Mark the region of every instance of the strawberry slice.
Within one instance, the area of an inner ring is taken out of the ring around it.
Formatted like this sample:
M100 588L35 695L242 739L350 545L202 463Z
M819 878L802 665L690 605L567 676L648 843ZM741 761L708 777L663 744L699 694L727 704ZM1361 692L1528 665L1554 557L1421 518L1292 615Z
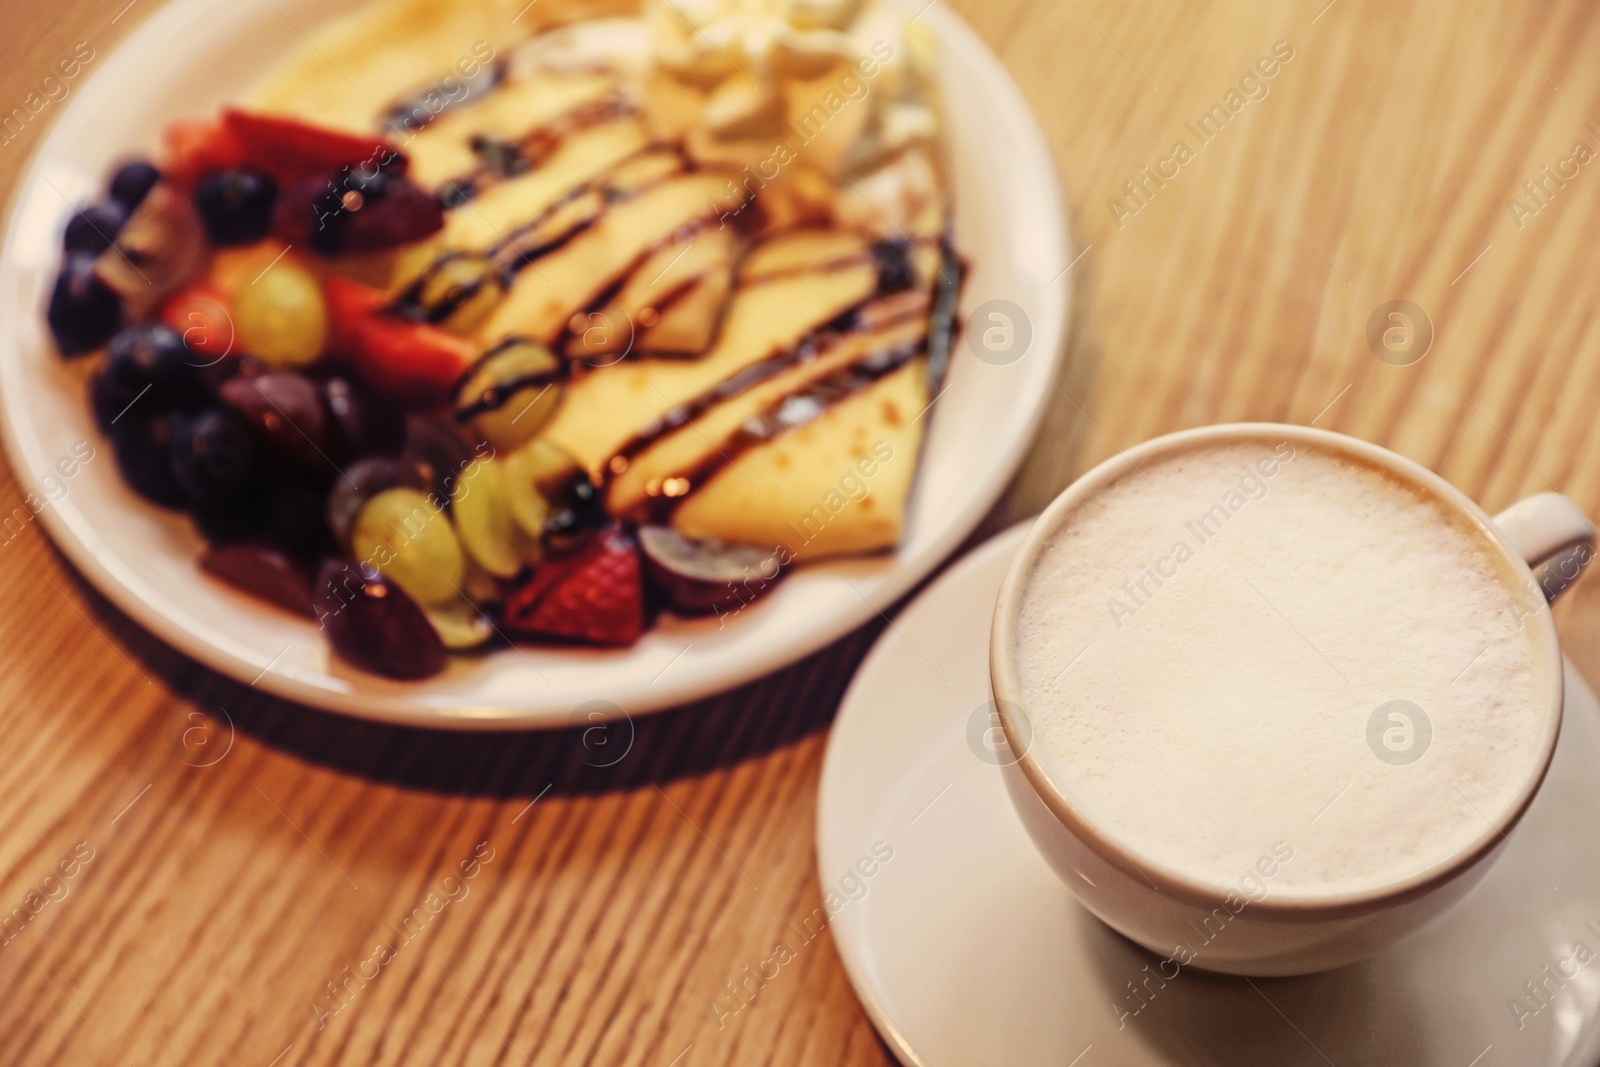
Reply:
M409 160L388 139L350 134L290 119L226 108L219 119L177 121L169 124L163 133L167 152L163 173L186 190L205 177L223 170L246 167L268 174L283 188L314 175L331 180L346 166L370 172L381 166L396 177L404 174Z
M197 282L176 294L160 310L160 319L179 334L191 351L215 359L232 354L238 346L236 332L230 311L231 301L221 289L208 282Z
M636 541L619 527L609 527L597 533L584 547L570 556L549 559L507 597L502 620L512 630L528 636L564 639L602 646L629 646L639 638L645 626L643 585Z
M425 238L443 228L445 215L436 196L407 179L386 174L378 181L382 192L361 194L359 175L370 174L370 168L356 166L349 171L311 176L280 190L273 221L274 235L282 241L330 255L383 251Z
M329 315L329 347L336 352L350 352L358 343L357 332L354 327L359 320L381 312L390 300L383 291L337 275L329 275L323 279L323 292Z
M244 166L245 149L233 132L217 119L202 120L182 120L169 123L163 131L165 154L162 168L163 174L181 188L187 190L209 174Z
M375 171L380 166L394 175L404 174L407 163L406 157L387 139L370 135L355 135L286 118L248 112L235 108L225 108L222 114L222 126L241 145L245 165L269 174L282 187L312 175L334 175L345 166Z
M427 405L443 402L477 356L475 347L465 339L437 327L400 318L385 310L389 299L380 291L342 277L330 276L324 280L324 295L329 310L331 351L346 358L373 387L406 404Z

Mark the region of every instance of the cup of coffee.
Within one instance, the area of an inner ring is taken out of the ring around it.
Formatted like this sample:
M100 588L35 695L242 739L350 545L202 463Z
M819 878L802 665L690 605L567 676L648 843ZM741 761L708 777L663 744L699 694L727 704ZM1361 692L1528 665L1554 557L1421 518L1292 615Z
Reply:
M1383 448L1330 432L1289 425L1245 424L1204 428L1155 439L1105 463L1074 483L1035 521L1007 575L995 611L990 650L993 697L1011 756L1003 766L1009 793L1032 839L1082 903L1113 929L1177 964L1233 974L1286 975L1329 969L1371 955L1441 913L1480 878L1539 789L1554 751L1562 714L1563 663L1548 603L1590 558L1595 528L1573 503L1551 492L1524 500L1493 519L1436 474Z

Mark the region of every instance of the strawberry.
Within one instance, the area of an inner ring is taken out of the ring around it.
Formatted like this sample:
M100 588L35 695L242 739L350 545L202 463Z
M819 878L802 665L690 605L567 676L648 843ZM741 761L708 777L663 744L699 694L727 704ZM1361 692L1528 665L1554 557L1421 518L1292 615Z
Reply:
M175 121L163 131L167 152L163 172L185 190L207 175L244 166L270 175L282 188L314 175L330 180L345 167L371 172L381 167L398 177L406 171L407 158L386 138L350 134L289 119L226 108L219 119Z
M627 646L637 641L645 626L643 586L638 551L634 537L614 525L598 532L585 546L569 556L548 559L507 597L503 617L507 627L524 635L560 638L601 646Z
M347 358L370 385L399 401L426 405L443 401L476 357L476 350L467 340L440 328L403 319L386 311L388 300L380 291L338 276L329 276L323 281L330 322L330 351Z
M234 133L218 120L181 120L169 123L163 132L165 155L162 167L163 175L186 191L207 175L243 166L245 159L244 149Z
M328 255L383 251L426 238L444 227L444 214L436 196L407 179L385 173L369 180L362 178L356 168L349 172L319 173L282 188L274 211L273 232L280 240Z
M407 159L386 139L369 135L355 135L286 118L253 113L234 108L225 108L222 114L222 126L242 148L245 165L270 175L281 188L312 175L334 176L344 167L374 172L380 167L396 175L404 174Z
M231 301L218 287L207 282L197 282L180 291L169 300L160 311L161 320L180 334L191 351L214 360L233 353L238 348L236 334L230 311Z

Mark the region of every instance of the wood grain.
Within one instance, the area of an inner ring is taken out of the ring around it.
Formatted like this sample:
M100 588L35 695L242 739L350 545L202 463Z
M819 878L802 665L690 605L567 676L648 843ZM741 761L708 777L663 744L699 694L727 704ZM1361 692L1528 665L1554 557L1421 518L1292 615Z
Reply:
M872 627L786 672L702 705L615 729L601 748L574 734L460 737L361 725L286 705L200 669L144 634L84 584L34 527L0 548L0 689L6 758L0 761L0 912L65 886L0 952L0 1064L133 1064L881 1064L890 1061L850 992L830 938L817 937L736 1015L712 1005L821 899L812 850L816 783L827 727L846 681L880 627ZM1600 147L1599 13L1583 2L1308 0L1276 5L1097 0L934 0L955 6L1002 57L1038 114L1063 175L1084 255L1069 271L1079 310L1051 418L1028 465L985 531L1031 514L1071 478L1123 448L1165 431L1239 418L1312 422L1385 444L1441 472L1492 509L1555 486L1600 515L1600 450L1592 403L1600 378L1600 167L1584 166L1532 212L1507 205L1582 142ZM105 56L157 0L67 0L51 5L8 4L0 18L0 109L9 110L81 39ZM1400 298L1424 308L1436 334L1427 358L1407 367L1379 362L1365 338L1375 308ZM1187 130L1281 41L1294 51L1206 144ZM1570 655L1594 673L1600 598L1583 585L1559 612ZM0 151L0 183L8 193L56 103ZM1194 155L1160 186L1142 177L1183 139ZM397 948L369 981L348 977L382 941ZM19 504L24 487L9 471L0 482L0 511ZM472 879L449 881L483 844ZM1123 183L1143 180L1148 194L1130 201ZM74 877L45 883L65 860Z

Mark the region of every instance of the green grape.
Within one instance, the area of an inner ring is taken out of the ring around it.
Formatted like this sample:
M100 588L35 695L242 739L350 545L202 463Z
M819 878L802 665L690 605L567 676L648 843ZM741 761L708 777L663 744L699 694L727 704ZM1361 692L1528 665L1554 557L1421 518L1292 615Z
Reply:
M358 514L350 542L358 560L373 564L422 606L438 605L459 597L465 574L465 558L449 517L444 511L435 510L425 495L411 488L392 488L370 498Z
M301 367L316 360L323 350L327 334L327 312L319 281L311 272L286 261L270 267L252 282L241 287L235 299L234 322L242 348L271 366L279 368Z
M465 553L465 573L461 590L468 600L478 604L490 603L499 599L500 593L497 580L474 561L469 553Z
M536 545L540 543L545 522L550 512L550 505L538 488L539 462L543 450L523 448L506 456L501 462L503 473L501 485L507 507L513 521L520 531Z
M423 608L424 614L447 649L460 651L478 647L486 643L494 634L493 626L484 613L465 597L459 597L442 604Z
M517 450L518 463L521 471L530 478L541 495L548 499L560 497L583 472L581 465L571 454L547 438L540 437L529 441Z
M540 342L517 340L502 344L484 355L468 373L455 394L456 421L469 424L478 437L502 451L513 450L536 435L555 414L563 398L569 366Z
M502 275L482 253L450 250L433 261L407 294L408 298L428 320L460 334L468 333L485 319L505 294L505 283Z
M501 578L511 578L520 570L523 562L522 535L514 521L506 500L502 466L497 461L478 459L468 467L457 482L453 498L452 512L460 540L472 559L488 573Z

